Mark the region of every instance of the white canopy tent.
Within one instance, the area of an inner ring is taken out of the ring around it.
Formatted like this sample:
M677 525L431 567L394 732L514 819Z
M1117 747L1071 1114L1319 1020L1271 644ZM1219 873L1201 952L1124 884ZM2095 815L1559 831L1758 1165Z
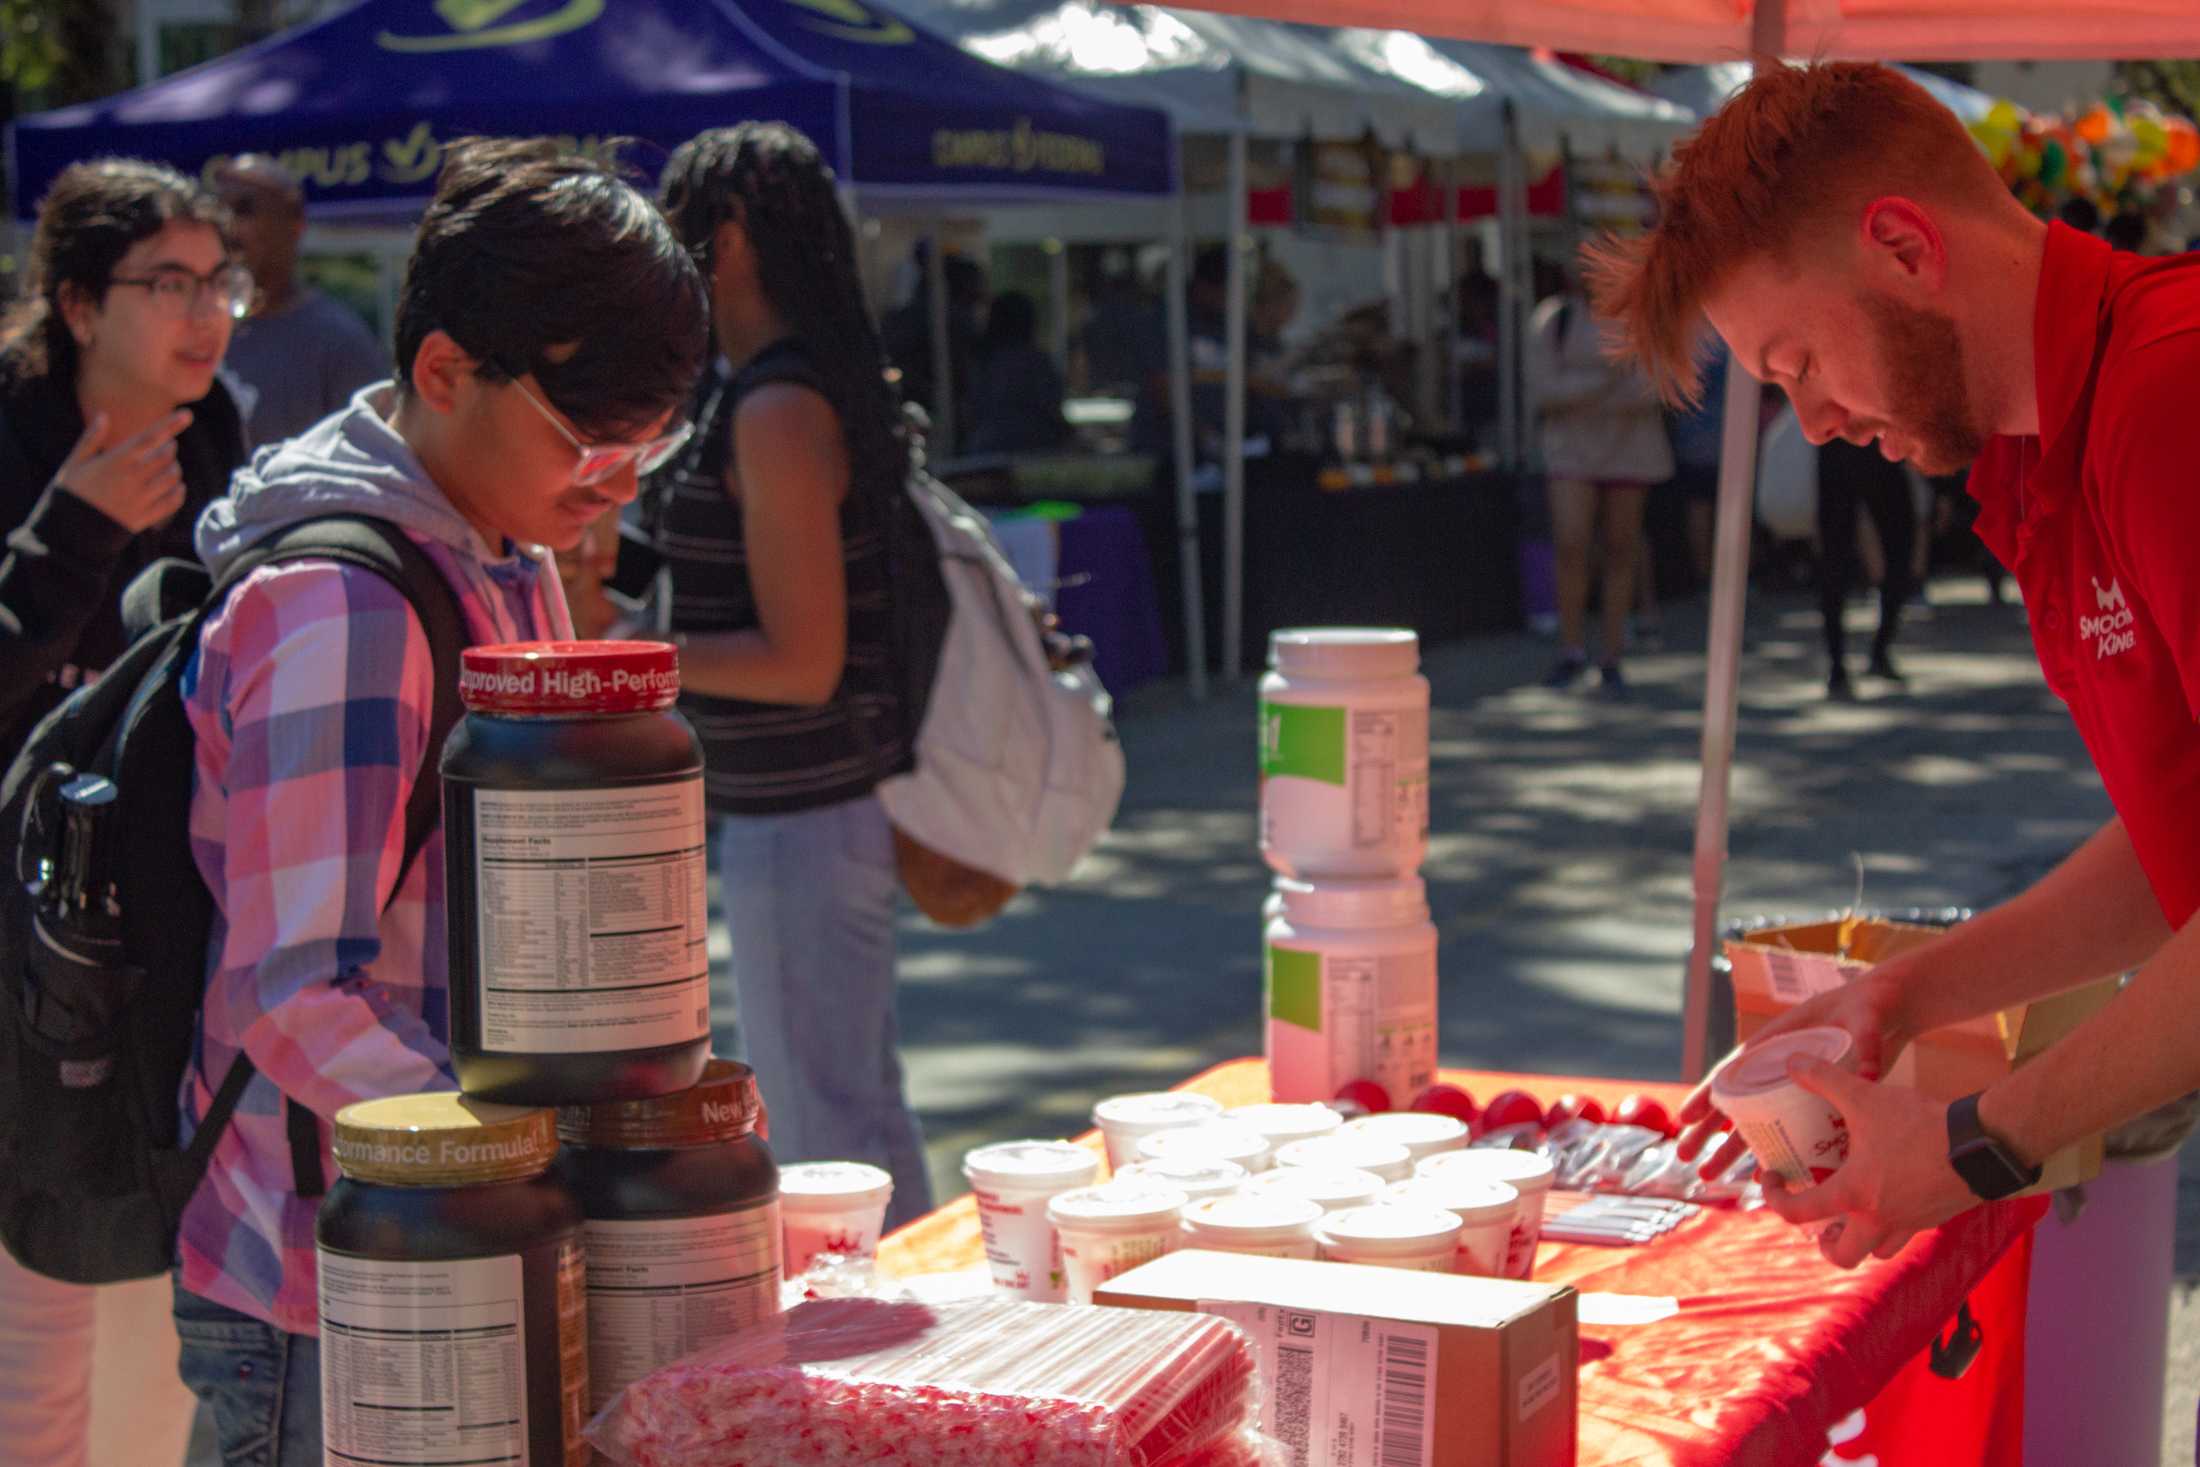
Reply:
M1700 116L1710 114L1749 79L1751 68L1747 62L1730 62L1713 65L1670 70L1650 84L1649 91ZM1925 88L1967 124L1984 118L1996 101L1990 94L1931 72L1906 65L1896 68Z
M1685 63L1731 63L1736 56L1941 60L2129 57L2200 58L2200 5L2191 0L2105 0L2082 6L2059 0L1473 0L1209 0L1233 11L1339 26L1402 27L1430 35L1628 55ZM1728 798L1735 742L1739 663L1756 450L1756 379L1731 359L1727 376L1695 858L1693 936L1684 999L1683 1076L1699 1078L1709 1065L1711 974L1727 850Z

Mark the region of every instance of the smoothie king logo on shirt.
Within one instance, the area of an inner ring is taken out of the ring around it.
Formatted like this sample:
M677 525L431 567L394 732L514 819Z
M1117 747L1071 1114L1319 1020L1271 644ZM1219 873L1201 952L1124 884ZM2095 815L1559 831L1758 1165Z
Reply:
M2090 578L2099 614L2078 618L2081 641L2092 645L2097 660L2105 660L2132 650L2136 643L2135 620L2119 581L2113 577L2105 590L2097 578Z

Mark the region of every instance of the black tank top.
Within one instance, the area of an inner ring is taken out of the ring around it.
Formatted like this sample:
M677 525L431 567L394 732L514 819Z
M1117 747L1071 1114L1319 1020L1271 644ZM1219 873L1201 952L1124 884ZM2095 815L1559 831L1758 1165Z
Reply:
M707 803L720 814L781 814L828 806L867 795L882 779L912 768L891 646L892 609L886 548L880 528L892 495L904 492L904 485L852 482L839 514L847 597L847 657L841 681L828 703L812 708L686 693L680 703L705 748ZM731 376L710 372L699 391L696 436L651 485L653 539L671 574L671 629L689 635L752 630L760 625L748 568L741 507L727 490L733 474L732 431L739 403L750 393L771 383L797 383L823 392L822 379L792 339L772 345Z

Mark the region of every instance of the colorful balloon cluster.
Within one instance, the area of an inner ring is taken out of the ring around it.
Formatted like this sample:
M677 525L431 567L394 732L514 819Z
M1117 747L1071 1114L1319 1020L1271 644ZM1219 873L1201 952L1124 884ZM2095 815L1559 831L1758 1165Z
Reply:
M2119 99L2095 104L2074 118L2062 119L2027 113L2008 100L1997 101L1987 114L1969 125L1972 135L2021 199L2036 212L2050 215L2068 198L2086 198L2106 216L2122 209L2147 209L2164 183L2200 168L2200 131L2190 119L2167 113L2148 101Z

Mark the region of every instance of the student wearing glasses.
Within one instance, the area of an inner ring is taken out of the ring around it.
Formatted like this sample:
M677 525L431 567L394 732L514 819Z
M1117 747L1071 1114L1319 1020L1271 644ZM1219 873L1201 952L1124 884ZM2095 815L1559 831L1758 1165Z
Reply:
M434 699L433 649L405 596L374 573L310 559L252 573L208 621L184 686L197 748L191 824L195 858L217 906L197 1051L181 1101L188 1136L241 1052L257 1070L182 1219L174 1305L183 1380L210 1410L229 1467L301 1467L322 1462L313 1198L300 1195L288 1132L292 1104L317 1118L323 1158L334 1113L355 1100L457 1088L450 1061L445 882L440 830L401 874L406 805L427 753ZM450 148L406 271L396 322L397 380L361 391L348 409L258 457L199 521L198 551L217 577L247 548L302 521L334 514L372 515L404 529L451 584L473 644L571 636L552 553L573 549L590 523L634 498L638 474L666 461L688 437L682 414L704 362L707 329L701 277L649 199L611 172L543 141L468 142Z
M118 607L122 590L137 571L161 555L191 556L191 519L222 490L245 452L236 409L217 377L234 319L251 295L251 280L231 262L227 218L217 199L174 171L135 160L106 160L69 167L43 200L28 251L21 294L0 325L0 512L9 535L0 565L0 761L11 761L34 724L72 689L97 676L127 645ZM23 1467L79 1467L86 1459L94 1291L38 1278L0 1253L0 1457Z

